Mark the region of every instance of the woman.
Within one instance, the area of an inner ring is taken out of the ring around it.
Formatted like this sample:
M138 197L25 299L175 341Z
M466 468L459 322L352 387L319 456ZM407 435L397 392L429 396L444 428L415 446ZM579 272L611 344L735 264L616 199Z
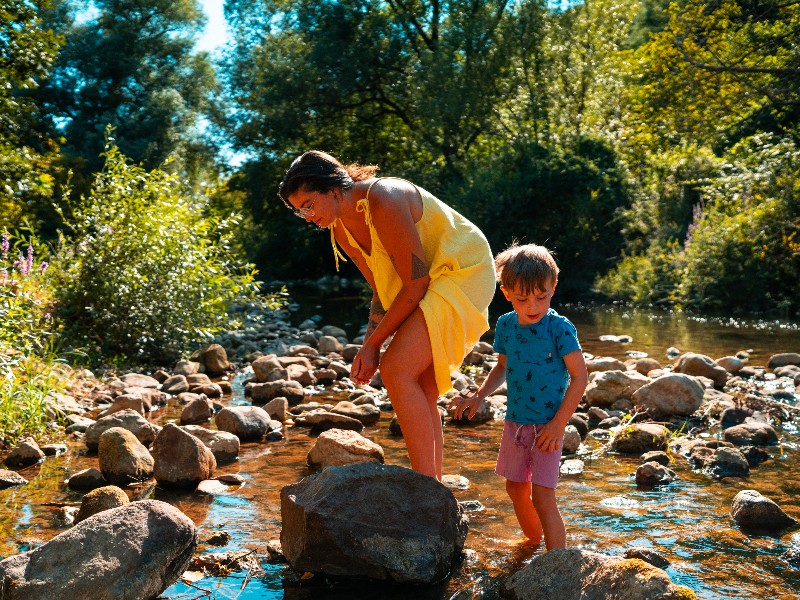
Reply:
M451 388L450 373L459 367L464 357L488 328L487 309L495 289L495 274L492 255L487 241L476 226L423 189L402 179L374 177L377 166L343 165L333 157L321 151L310 151L295 159L280 184L279 195L296 215L322 228L330 229L337 268L340 255L337 245L353 260L373 290L369 322L363 345L353 361L350 378L357 384L367 384L378 368L404 435L412 468L440 480L442 473L442 427L436 399ZM393 337L381 359L381 347L388 338Z

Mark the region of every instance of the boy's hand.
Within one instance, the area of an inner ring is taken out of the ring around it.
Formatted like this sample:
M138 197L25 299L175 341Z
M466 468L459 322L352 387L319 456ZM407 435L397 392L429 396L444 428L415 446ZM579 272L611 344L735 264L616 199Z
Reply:
M465 415L469 420L477 413L483 401L484 400L476 395L476 390L468 388L462 391L456 396L452 400L448 408L451 409L455 408L454 418L458 420Z
M551 421L539 430L536 437L536 446L541 450L545 452L552 452L561 449L563 442L565 428Z

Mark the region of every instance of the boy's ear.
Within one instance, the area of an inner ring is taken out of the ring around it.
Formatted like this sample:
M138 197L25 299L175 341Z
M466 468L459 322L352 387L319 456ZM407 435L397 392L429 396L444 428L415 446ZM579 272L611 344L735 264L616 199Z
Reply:
M510 298L509 293L503 285L500 285L500 289L502 292L505 298L510 301Z

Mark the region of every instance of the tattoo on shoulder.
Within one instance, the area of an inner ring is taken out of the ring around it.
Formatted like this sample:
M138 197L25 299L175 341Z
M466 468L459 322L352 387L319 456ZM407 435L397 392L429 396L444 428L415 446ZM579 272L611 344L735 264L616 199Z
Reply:
M423 260L414 254L412 254L411 261L411 279L414 280L422 278L428 275L429 271L427 266Z

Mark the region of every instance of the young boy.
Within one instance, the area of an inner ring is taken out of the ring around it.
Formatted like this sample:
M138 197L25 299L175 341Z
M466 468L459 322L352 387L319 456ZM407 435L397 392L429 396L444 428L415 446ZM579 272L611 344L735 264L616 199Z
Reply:
M521 246L513 245L494 259L503 294L515 310L500 317L495 330L494 349L499 355L497 363L476 393L472 397L457 396L451 404L457 418L474 416L481 404L504 380L508 380L508 397L506 418L495 472L506 479L506 489L512 501L515 513L525 536L534 544L540 543L543 535L548 550L565 547L566 536L564 523L556 503L555 491L559 473L561 450L565 428L580 400L587 384L587 370L574 325L549 306L558 281L559 270L550 252L544 247L530 244Z

